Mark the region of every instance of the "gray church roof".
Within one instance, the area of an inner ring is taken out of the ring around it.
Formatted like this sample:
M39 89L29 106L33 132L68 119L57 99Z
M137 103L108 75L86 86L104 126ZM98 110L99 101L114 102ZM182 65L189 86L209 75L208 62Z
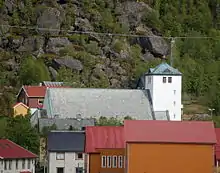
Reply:
M130 116L136 119L147 120L147 119L151 120L154 119L152 106L146 93L146 90L124 89L102 89L80 88L48 88L45 96L43 109L46 109L47 111L48 118L55 118L53 117L62 118L77 118L77 116L84 118L99 118L100 116L111 117L115 117L122 118L126 116Z
M77 132L71 131L65 132L56 131L58 132L52 131L54 132L50 132L48 136L48 140L47 146L48 151L55 152L84 152L85 142L85 133L83 132Z
M83 119L79 120L75 119L65 119L49 118L40 118L38 119L39 127L39 131L42 131L43 127L49 127L55 124L58 131L59 130L68 130L71 125L74 129L80 130L84 127L89 126L94 126L95 124L95 120L93 119Z

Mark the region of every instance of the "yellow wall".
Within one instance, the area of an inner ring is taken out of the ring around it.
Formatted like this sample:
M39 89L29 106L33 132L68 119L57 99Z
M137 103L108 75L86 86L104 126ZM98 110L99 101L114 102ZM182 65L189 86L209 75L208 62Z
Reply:
M24 115L22 116L27 115L28 111L28 108L21 104L20 104L14 107L14 117L18 115Z

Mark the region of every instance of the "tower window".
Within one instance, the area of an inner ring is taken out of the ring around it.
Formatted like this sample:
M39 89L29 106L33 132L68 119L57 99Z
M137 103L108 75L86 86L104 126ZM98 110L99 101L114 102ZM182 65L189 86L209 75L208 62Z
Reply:
M176 102L174 101L173 103L175 107L176 103Z
M163 77L163 83L166 83L166 77Z
M168 77L168 83L172 83L172 77Z
M176 90L174 90L174 96L176 94Z

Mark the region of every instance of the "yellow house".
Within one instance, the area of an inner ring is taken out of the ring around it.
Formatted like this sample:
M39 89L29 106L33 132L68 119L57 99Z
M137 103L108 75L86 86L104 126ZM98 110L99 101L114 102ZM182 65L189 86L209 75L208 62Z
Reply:
M21 102L17 103L13 106L14 113L14 117L19 115L23 115L24 116L28 114L29 107L23 103Z

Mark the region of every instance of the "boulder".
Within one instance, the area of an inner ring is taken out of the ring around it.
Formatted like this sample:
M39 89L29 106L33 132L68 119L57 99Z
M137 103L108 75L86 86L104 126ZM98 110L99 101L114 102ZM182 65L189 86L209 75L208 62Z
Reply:
M39 30L39 33L44 34L57 35L59 34L62 20L62 16L60 11L58 9L54 8L48 8L44 10L37 19L37 26L40 28L49 28L45 30Z
M69 56L65 56L65 57L54 59L52 63L54 68L57 69L58 69L62 66L66 66L64 67L68 68L72 70L76 70L79 71L83 70L83 64L81 63L82 62L76 59L73 59L73 58Z
M69 38L63 37L53 37L49 38L46 48L46 52L48 53L52 53L59 54L60 49L65 48L63 47L71 45L71 42L67 39Z

